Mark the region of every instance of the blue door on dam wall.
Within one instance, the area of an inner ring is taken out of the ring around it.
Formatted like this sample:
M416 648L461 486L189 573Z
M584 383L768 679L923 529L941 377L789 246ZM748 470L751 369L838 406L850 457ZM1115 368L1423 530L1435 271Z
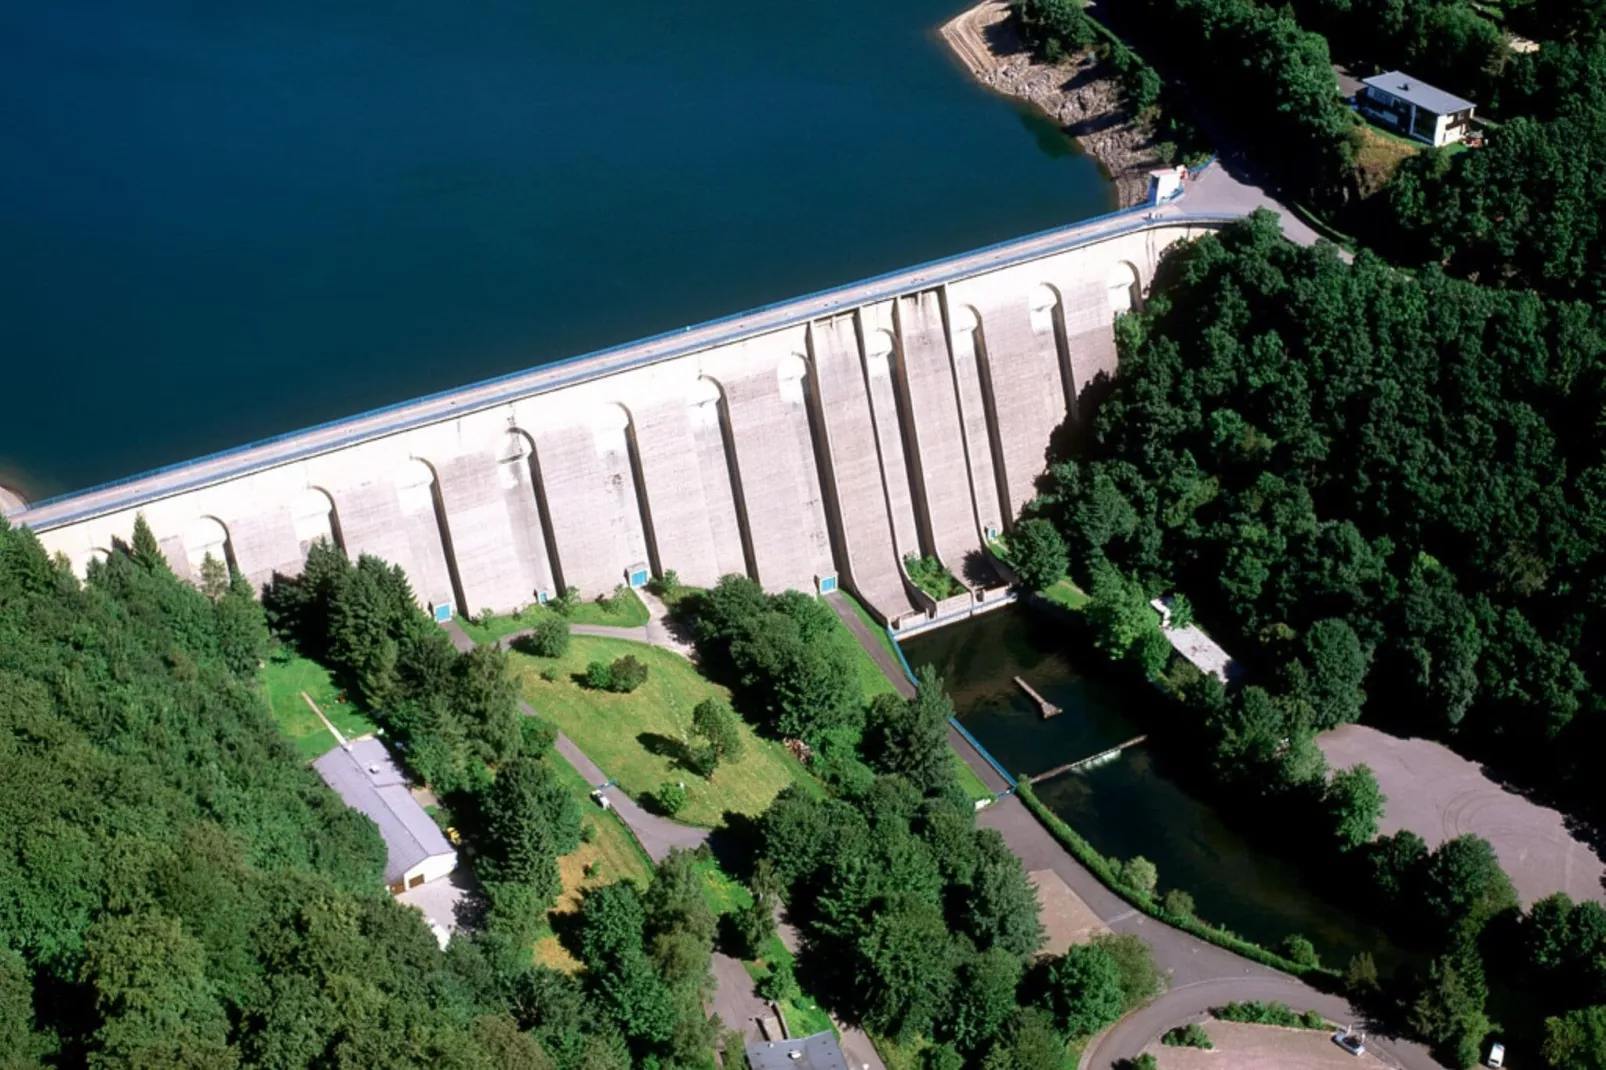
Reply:
M433 618L436 623L446 623L453 619L453 607L451 602L440 604L432 604L432 612Z

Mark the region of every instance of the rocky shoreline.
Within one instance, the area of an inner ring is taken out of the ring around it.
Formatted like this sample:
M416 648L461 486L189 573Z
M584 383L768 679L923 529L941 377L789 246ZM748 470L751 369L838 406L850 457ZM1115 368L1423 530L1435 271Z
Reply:
M1108 172L1116 184L1120 208L1131 207L1147 199L1150 171L1165 166L1154 149L1153 132L1125 111L1120 88L1113 77L1091 53L1083 53L1055 64L1038 60L1019 37L1004 0L984 0L943 26L940 33L958 58L979 82L1001 93L1027 101L1053 120Z

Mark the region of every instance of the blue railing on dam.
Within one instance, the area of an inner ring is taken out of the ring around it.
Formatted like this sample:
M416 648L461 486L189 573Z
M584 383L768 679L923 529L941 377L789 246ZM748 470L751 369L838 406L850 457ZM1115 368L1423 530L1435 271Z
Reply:
M1176 212L1157 217L1151 205L1143 205L851 283L529 369L383 407L41 501L12 518L42 531L339 449L360 442L471 413L603 375L616 373L781 329L797 323L891 297L914 288L926 288L1002 269L1155 226L1224 225L1239 217L1224 214ZM665 345L682 336L690 336L683 345ZM163 480L191 470L192 478ZM111 495L117 488L127 488L127 494ZM346 427L347 434L325 437Z

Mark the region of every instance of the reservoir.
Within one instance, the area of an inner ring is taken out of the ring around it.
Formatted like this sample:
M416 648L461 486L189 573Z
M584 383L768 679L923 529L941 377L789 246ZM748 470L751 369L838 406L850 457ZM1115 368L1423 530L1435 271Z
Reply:
M1037 796L1103 854L1124 860L1141 854L1157 866L1161 891L1178 886L1194 896L1198 916L1273 948L1292 932L1308 936L1327 965L1343 970L1351 955L1367 950L1385 972L1402 959L1382 931L1325 898L1292 864L1247 839L1205 803L1184 791L1150 747L1139 745L1104 764L1041 782ZM935 665L944 678L963 724L1013 774L1035 774L1120 744L1143 731L1163 734L1164 726L1142 715L1140 703L1160 701L1159 694L1108 671L1107 662L1056 617L1020 607L982 615L902 642L911 666ZM1017 674L1064 712L1046 721L1012 680Z
M65 0L0 6L0 244L8 253L0 264L0 480L40 498L257 439L1095 215L1115 207L1112 184L1052 126L970 82L933 31L961 5L955 0L663 4L640 0L586 6L542 0L203 3L199 0Z

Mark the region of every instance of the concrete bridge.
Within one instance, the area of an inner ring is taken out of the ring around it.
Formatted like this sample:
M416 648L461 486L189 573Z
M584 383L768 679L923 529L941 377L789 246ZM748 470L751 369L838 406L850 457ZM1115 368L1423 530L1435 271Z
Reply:
M1139 302L1166 247L1232 219L1173 207L1116 214L303 431L8 512L79 570L128 534L142 511L178 574L195 577L206 554L227 560L255 583L299 570L312 541L328 536L352 555L374 553L405 568L420 599L439 615L512 610L574 587L589 597L673 568L685 582L704 586L731 572L749 574L770 590L850 588L893 629L907 630L984 607L1005 593L984 550L990 535L1007 530L1043 470L1051 433L1067 417L1084 416L1095 380L1115 372L1114 318ZM911 582L901 562L910 554L937 556L966 590L938 604Z

